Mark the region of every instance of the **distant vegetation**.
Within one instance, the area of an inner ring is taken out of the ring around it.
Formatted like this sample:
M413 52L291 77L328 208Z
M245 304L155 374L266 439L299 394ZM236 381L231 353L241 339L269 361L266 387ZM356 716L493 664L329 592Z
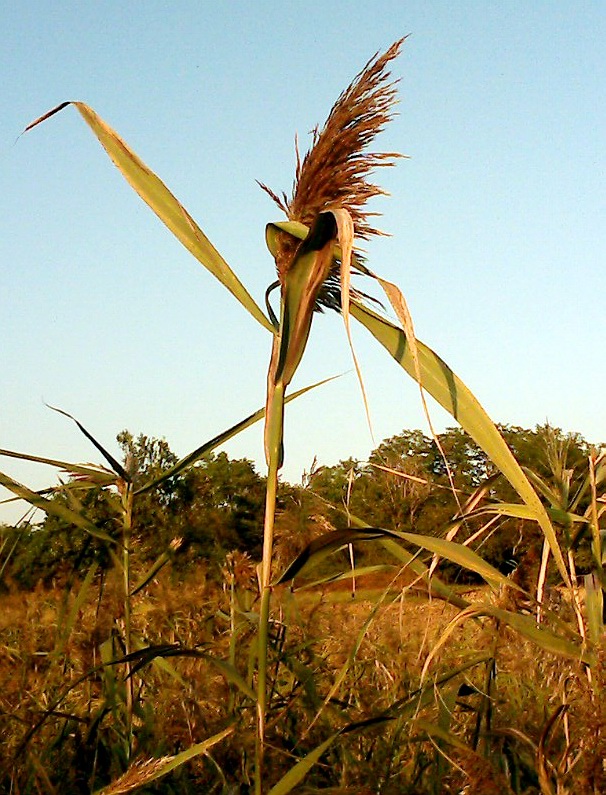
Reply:
M510 503L514 498L510 484L496 470L485 453L461 429L451 428L438 436L439 445L420 431L406 431L382 442L364 463L350 458L334 466L317 466L305 476L304 487L280 485L277 518L280 559L295 556L313 537L313 528L347 528L349 512L377 527L443 537L455 523L472 494L490 481L483 504ZM228 552L242 552L258 560L262 548L265 482L248 459L232 460L225 453L211 454L197 464L138 499L132 518L138 564L150 563L167 553L173 572L193 572L202 562L210 575L219 576ZM0 587L14 586L29 589L77 576L95 562L101 571L113 565L109 544L60 517L39 515L30 523L2 528L3 574ZM544 500L549 510L565 509L564 501L579 496L574 513L583 514L590 504L591 492L585 487L590 446L579 434L567 434L546 425L532 430L509 426L500 428L520 463L554 492L551 500ZM475 537L471 544L486 561L507 575L520 565L537 567L543 540L535 522L505 515L488 523L485 513L461 522L456 536L460 542ZM125 463L136 470L135 485L151 480L178 463L166 441L124 431L117 436ZM87 489L81 506L98 527L117 541L121 531L119 495L107 487ZM572 549L578 575L591 571L590 535L582 532L569 533L564 522L560 528L560 540ZM481 577L447 560L438 565L442 579L455 583L481 582ZM361 561L377 560L386 555L361 543L355 557ZM52 500L68 504L68 492L59 491ZM562 581L556 570L551 571L553 582Z

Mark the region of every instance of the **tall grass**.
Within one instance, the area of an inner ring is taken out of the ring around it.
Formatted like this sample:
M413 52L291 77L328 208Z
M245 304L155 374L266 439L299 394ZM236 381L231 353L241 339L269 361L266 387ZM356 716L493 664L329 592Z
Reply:
M121 580L112 626L93 648L92 667L85 667L83 652L66 653L85 603L91 623L90 599L96 572L88 573L72 601L58 654L49 657L43 702L23 719L20 743L11 745L15 767L5 778L16 790L33 786L60 787L48 766L78 736L82 747L95 750L80 791L129 792L172 774L172 791L188 791L188 776L173 777L182 764L205 760L192 770L217 791L282 795L308 784L310 790L398 792L521 791L535 785L544 793L565 791L572 781L589 793L604 776L594 758L604 718L595 716L604 679L603 572L604 455L591 457L588 470L589 510L583 514L522 469L479 402L443 360L416 338L404 297L396 286L372 274L355 249L356 241L377 234L365 203L383 191L368 180L375 167L393 165L397 154L368 151L390 116L397 91L388 71L404 40L372 58L337 101L323 128L315 131L311 149L297 164L293 194L280 196L264 186L288 218L268 225L266 239L276 266L279 309L265 314L193 219L163 183L92 109L81 102L63 103L28 126L29 130L73 104L128 182L172 232L272 336L265 409L199 448L160 477L138 486L127 465L123 467L83 428L110 468L75 465L7 451L2 453L61 466L74 477L63 487L64 501L51 500L1 474L0 482L20 498L106 541ZM312 540L282 573L276 570L275 533L279 473L284 459L284 403L313 327L314 312L323 307L341 312L348 337L351 318L361 323L427 394L432 395L480 445L520 497L520 503L469 505L464 512L504 513L538 523L544 538L543 560L535 592L522 594L534 605L530 615L521 608L520 588L452 534L432 537L367 526L363 517L348 516L348 529L330 529ZM250 561L231 559L226 565L223 594L203 595L205 617L195 617L183 604L172 617L146 622L161 586L168 595L164 553L150 569L136 572L134 509L138 496L191 466L215 446L264 415L267 482L263 551L255 582ZM390 558L390 576L340 608L341 590L323 592L322 577L311 590L298 587L302 578L345 546L380 543ZM85 513L79 495L93 485L119 494L120 537L106 536ZM435 572L439 557L468 568L488 583L472 600L440 581ZM363 273L377 280L399 320L394 324L373 309L351 282L352 273ZM571 596L572 619L544 603L545 572L551 564ZM574 543L581 532L592 535L593 565L581 600L574 564ZM552 683L549 697L536 681L519 676L519 649L535 674ZM187 720L164 720L168 691ZM180 727L178 741L162 735L158 726ZM532 711L527 723L515 718L516 705ZM575 738L575 719L591 740ZM63 720L60 741L48 727ZM99 585L98 604L105 598L106 581ZM28 758L29 780L18 765ZM530 707L540 692L544 708ZM57 660L66 674L62 688Z

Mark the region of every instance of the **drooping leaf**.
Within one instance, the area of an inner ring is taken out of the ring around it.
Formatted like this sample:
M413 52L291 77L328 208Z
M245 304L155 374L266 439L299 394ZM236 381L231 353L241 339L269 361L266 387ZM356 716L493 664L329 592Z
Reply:
M307 345L318 294L328 275L332 264L332 248L338 236L337 222L332 211L319 214L307 237L295 249L287 268L283 269L281 287L279 332L274 338L267 380L266 415L264 439L266 460L270 467L281 468L283 459L283 417L285 392L296 371Z
M411 553L393 538L383 532L383 536L379 539L379 543L394 557L402 563L404 567L408 568L418 576L433 597L435 596L463 609L468 606L469 602L458 595L455 591L440 580L434 573L430 573L429 569L418 557L418 553ZM375 531L373 527L355 515L347 511L346 518L352 527L365 531ZM344 511L318 495L314 494L315 498L320 502L345 515Z
M81 475L92 481L98 486L109 485L115 483L116 477L114 473L104 467L92 464L76 464L69 462L2 449L0 449L0 456L11 457L16 459L45 464L58 468L71 475Z
M330 574L312 582L307 582L295 590L298 592L316 588L323 585L338 583L339 582L356 581L360 578L363 578L370 574L390 573L395 577L401 569L395 568L393 564L376 564L362 567L349 568L345 571L334 574Z
M332 250L337 238L337 224L333 213L327 212L319 215L307 236L299 245L295 255L285 275L282 290L282 315L280 321L280 330L281 342L274 377L275 382L282 381L286 387L290 383L304 352L309 334L317 296L327 276L333 261Z
M539 524L548 542L564 583L569 584L569 575L550 519L538 496L498 430L477 399L446 363L420 340L415 340L423 387L461 426L487 454L507 479L522 499L534 511L534 518ZM351 312L369 331L413 379L417 380L416 366L404 331L357 301L352 301Z
M113 162L131 186L190 253L222 283L262 326L273 332L273 326L223 258L211 243L187 211L165 185L128 146L118 135L92 108L80 101L62 103L27 126L24 131L28 131L70 105L74 106L95 135Z
M67 412L56 407L47 406L52 410L72 420L83 434L103 456L117 475L124 480L130 482L130 477L119 462L113 457L77 419Z
M500 585L514 588L519 590L519 587L467 546L445 539L412 533L400 532L393 531L393 535L421 547L465 568L479 575L491 585Z
M34 507L43 511L48 515L54 515L82 529L96 537L111 544L116 544L115 540L84 516L57 501L47 499L40 494L17 482L4 473L0 473L0 484L12 492L19 498L24 500Z
M305 569L317 564L331 554L349 544L378 539L390 534L386 531L373 529L367 531L354 528L332 531L312 540L287 568L274 584L279 585L291 581L296 576L302 574Z
M439 579L435 573L430 573L429 569L418 557L418 553L413 554L404 548L401 544L390 538L384 538L379 543L392 555L415 574L423 584L432 598L438 598L462 609L468 606L469 602L462 597L452 588Z
M514 583L467 546L443 539L419 534L388 530L381 528L369 528L361 529L351 528L349 529L332 531L310 542L281 576L276 584L281 584L292 579L307 567L318 562L347 544L375 540L385 538L400 539L439 555L478 574L490 584L518 588Z
M533 507L526 504L514 503L488 503L478 508L464 514L465 518L476 518L485 515L496 515L529 520L536 520L536 513ZM587 524L589 520L585 517L556 508L551 508L547 507L546 511L548 515L552 520L562 524L582 523Z
M476 603L469 610L469 615L481 615L492 616L502 621L540 647L553 654L586 663L591 665L595 663L595 655L593 651L585 648L578 642L565 638L555 633L543 625L538 625L534 617L502 609L493 605Z

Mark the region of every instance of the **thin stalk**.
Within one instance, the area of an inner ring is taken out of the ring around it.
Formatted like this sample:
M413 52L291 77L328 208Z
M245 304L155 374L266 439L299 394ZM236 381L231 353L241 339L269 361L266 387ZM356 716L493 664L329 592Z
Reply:
M270 609L271 595L271 566L273 551L273 542L279 470L282 464L283 423L285 386L280 380L275 386L268 389L267 421L267 437L268 472L266 486L266 498L264 524L263 552L260 581L261 597L258 638L257 717L255 795L262 795L263 767L268 687L267 683ZM270 368L270 379L273 374Z
M133 498L133 488L130 482L122 481L121 493L123 514L123 554L122 558L123 578L124 641L125 657L132 653L130 593L131 589L130 548L132 532ZM131 664L128 660L125 664L126 704L126 715L127 749L129 760L132 752L132 738L134 695L134 682L131 673Z
M233 571L230 571L230 631L229 654L229 662L235 669L236 661L237 626L236 611L236 590L235 577ZM228 713L232 714L234 709L235 701L235 689L231 684L228 705Z
M603 587L602 543L599 524L596 474L596 464L603 464L603 455L598 456L591 454L588 460L591 491L591 515L592 549L594 560L594 570L598 572Z

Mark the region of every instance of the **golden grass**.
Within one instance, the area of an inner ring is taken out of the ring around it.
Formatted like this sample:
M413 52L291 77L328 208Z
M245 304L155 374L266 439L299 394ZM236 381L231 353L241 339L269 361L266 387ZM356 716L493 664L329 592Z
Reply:
M560 764L562 781L575 781L575 793L592 793L596 781L604 781L599 755L605 752L606 724L602 708L580 667L540 651L510 630L489 620L463 623L430 666L426 683L430 696L403 717L358 734L346 735L310 778L317 784L361 791L381 777L381 764L392 770L383 792L432 792L426 776L418 772L422 759L435 774L437 759L444 759L443 792L489 792L503 782L503 747L509 744L531 773L546 722L565 699L568 741L562 725L557 728L547 752L550 770ZM455 607L403 591L401 598L381 604L365 628L369 613L377 604L377 590L368 588L334 603L328 589L319 597L277 592L272 620L271 671L280 658L280 673L272 687L268 724L268 769L273 777L289 767L302 751L322 742L331 731L389 709L418 691L422 664L457 611ZM100 645L119 629L119 584L110 578L86 603L61 656L54 654L64 592L39 588L30 593L13 592L0 597L0 710L3 717L0 739L3 775L17 784L41 780L34 758L51 778L62 771L65 794L79 791L67 771L75 760L107 755L117 743L109 714L92 736L92 720L107 701L107 683L101 670L77 683L100 659ZM184 656L165 658L175 674L148 664L138 675L139 701L136 723L135 761L167 756L201 741L235 721L235 735L211 751L212 759L192 760L182 792L245 780L254 750L254 711L251 704L205 658ZM231 564L238 577L221 585L203 575L176 582L165 571L133 603L133 632L148 644L174 643L228 660L233 631L229 617L234 594L242 610L257 609L255 584L243 560ZM476 653L494 648L499 668L492 701L491 755L469 748L485 685L486 666L476 665L447 685L437 685L443 673L465 664ZM454 698L447 731L467 745L468 751L426 738L420 719L437 725L443 699ZM245 678L254 648L254 626L240 613L234 662ZM97 785L108 783L123 773L117 756L97 765ZM23 738L49 708L54 710L22 749ZM343 680L329 703L322 702L339 675ZM470 695L455 699L457 688L467 685ZM315 697L302 686L307 672ZM472 598L485 599L488 591L480 588ZM604 664L595 675L604 678ZM75 685L58 704L57 698ZM578 757L571 771L564 768Z

